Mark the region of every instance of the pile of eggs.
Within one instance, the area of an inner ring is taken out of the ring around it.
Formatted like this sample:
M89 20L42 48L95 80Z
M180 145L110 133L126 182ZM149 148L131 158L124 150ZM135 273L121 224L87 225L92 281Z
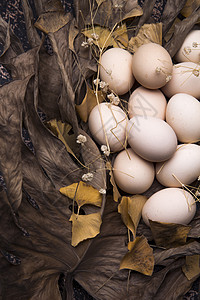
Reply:
M189 33L175 57L177 63L173 64L172 59L167 51L161 46L155 43L144 44L132 55L126 50L119 48L111 48L104 52L100 60L100 79L109 85L109 89L116 96L130 93L127 112L119 106L106 102L100 104L93 108L90 114L88 123L91 134L99 145L107 145L112 152L118 152L113 162L113 172L115 181L119 188L129 194L138 194L143 193L150 189L155 178L165 187L154 194L148 199L143 208L142 214L144 222L149 226L149 220L170 223L189 224L196 212L196 203L191 193L181 188L182 184L187 185L192 184L200 175L200 147L198 143L200 139L200 85L200 30L194 30ZM140 86L129 92L136 81Z

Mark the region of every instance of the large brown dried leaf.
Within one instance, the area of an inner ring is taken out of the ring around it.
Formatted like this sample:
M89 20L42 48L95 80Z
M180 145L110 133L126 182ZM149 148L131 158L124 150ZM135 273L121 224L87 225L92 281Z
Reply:
M80 215L72 214L69 221L73 222L72 223L72 243L71 241L72 246L76 247L79 243L87 239L93 238L97 236L100 232L100 227L102 222L100 213L93 213L95 214L84 215Z
M187 0L187 3L186 1L185 5L181 11L181 14L185 17L186 17L190 16L193 12L194 11L200 6L200 0Z
M50 11L43 14L39 16L39 17L35 23L35 27L47 34L49 33L53 33L57 31L67 24L71 18L70 14L68 12L67 14L64 10L62 11Z
M118 202L120 197L121 197L121 194L120 194L117 186L115 182L113 172L111 163L108 160L106 163L106 168L109 170L110 182L112 184L113 188L113 198L115 202Z
M10 37L9 26L7 22L0 16L0 41L2 46L3 44L3 48L1 52L0 56L4 56L3 55L8 49L10 45Z
M99 25L103 27L107 27L111 30L119 23L127 19L130 19L139 16L143 15L143 11L136 0L130 0L126 1L120 0L105 0L107 1L102 2L100 6L96 5L92 6L92 12L88 14L88 16L86 19L86 23L89 24L94 24Z
M162 223L150 220L150 225L153 237L155 241L157 246L168 248L179 247L177 246L183 245L185 244L188 236L189 231L190 233L191 226L171 223Z
M0 166L6 185L8 198L13 209L17 211L21 203L22 195L22 190L21 157L21 138L22 116L23 106L26 89L27 85L29 81L30 77L29 77L24 80L15 81L1 87L0 92L1 103L0 112L0 125L1 129L0 134L0 141L1 145L0 150Z
M136 238L133 242L129 242L128 247L129 251L123 258L120 264L120 269L127 269L134 270L141 273L145 275L151 276L153 272L154 268L154 263L153 250L149 245L146 238L143 236L139 236L141 237L136 237Z
M151 42L160 44L161 46L162 44L162 23L158 23L154 24L144 24L140 29L137 35L138 36L132 37L129 41L128 49L130 52L134 52L142 45Z

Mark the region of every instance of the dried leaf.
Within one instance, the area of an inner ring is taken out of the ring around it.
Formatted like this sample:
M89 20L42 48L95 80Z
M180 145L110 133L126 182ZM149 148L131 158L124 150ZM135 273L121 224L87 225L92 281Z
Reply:
M35 27L47 34L49 33L53 33L57 31L63 27L70 21L71 17L71 15L63 10L64 11L60 10L61 11L52 11L41 14L35 23Z
M105 0L96 0L96 1L99 7L103 2L107 1Z
M137 195L135 195L131 197L122 197L122 199L118 207L118 211L121 215L122 219L124 223L127 227L133 233L134 237L136 236L136 232L141 216L142 209L147 199L145 196Z
M89 38L93 38L93 34L97 35L99 39L93 39L93 43L95 44L102 49L104 49L108 47L116 47L127 48L128 44L128 39L127 28L125 23L121 24L123 25L118 25L114 31L110 31L107 27L94 26L94 28L89 29L85 30L82 32L85 36Z
M180 23L182 21L178 18L176 18L171 27L165 35L164 38L164 39L167 43L171 38L173 36L176 24Z
M87 122L89 115L91 111L97 104L97 97L99 102L100 103L102 103L105 99L105 92L104 94L101 90L97 92L97 96L95 94L94 90L92 90L87 84L87 89L86 94L84 98L84 99L80 105L76 105L76 110L78 113L81 119L85 122Z
M190 280L196 277L200 274L200 255L194 255L190 256L186 256L186 263L182 268L183 271L188 280Z
M99 193L100 192L91 186L81 181L78 183L74 183L71 185L64 187L63 186L60 190L60 192L71 199L75 199L79 207L80 207L86 204L91 204L96 206L101 207L102 203L102 195Z
M93 9L91 13L89 13L86 19L86 24L92 25L91 24L99 25L102 27L108 27L111 31L118 23L119 25L122 21L140 16L144 13L143 12L142 8L138 5L138 1L129 0L125 1L121 0L104 0L106 1L102 2L100 6L96 5L93 5Z
M157 23L155 24L144 24L140 29L137 35L136 36L131 38L129 42L128 49L129 51L134 53L141 45L146 44L150 42L157 43L161 45L162 45L162 23Z
M167 248L171 248L180 246L185 244L187 239L188 234L191 228L191 226L178 224L170 223L162 223L150 220L149 219L152 233L157 246L159 246Z
M95 214L84 215L80 215L72 214L70 220L68 220L72 222L72 240L71 245L75 247L81 242L87 239L92 238L98 235L100 231L100 227L102 222L100 213L93 213Z
M111 163L109 161L107 162L106 163L106 169L109 170L110 180L111 185L112 183L113 189L113 198L115 202L119 202L118 201L121 196L121 194L120 194L117 186L115 182L113 172Z
M128 247L129 251L123 258L120 264L120 269L129 269L137 271L145 275L151 276L153 272L154 267L154 263L153 250L149 245L146 238L143 236L139 237L135 237L137 238L132 242L129 242Z
M200 6L200 0L187 0L187 3L186 1L185 5L181 11L181 14L185 17L189 17L193 12L194 11Z
M63 121L58 121L55 119L48 121L47 124L48 128L62 141L66 148L68 152L72 155L79 161L77 157L79 155L80 151L80 149L77 144L76 141L77 136L73 133L72 126L69 124L61 122Z
M3 49L1 51L0 56L3 56L4 54L8 49L10 45L10 37L9 26L7 22L0 16L0 42L2 46L3 44Z

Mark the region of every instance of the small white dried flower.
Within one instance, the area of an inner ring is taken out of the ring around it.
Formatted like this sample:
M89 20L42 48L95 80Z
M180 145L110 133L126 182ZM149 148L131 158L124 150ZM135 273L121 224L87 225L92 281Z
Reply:
M100 82L101 81L97 78L93 80L94 85L96 85L97 86Z
M101 89L105 87L107 85L104 81L100 81L99 86Z
M189 55L191 52L191 48L189 47L185 47L183 50L186 55Z
M166 83L168 82L173 78L171 77L173 76L169 75L167 76L166 77Z
M120 103L120 100L118 96L116 96L112 93L108 95L107 96L110 101L112 103L110 104L117 105Z
M106 194L106 190L102 188L99 190L100 195L101 194Z
M101 151L102 151L104 155L109 156L110 155L110 151L108 149L106 145L102 145L101 147Z
M82 145L83 145L87 140L86 136L85 136L81 134L80 133L77 137L76 142Z
M81 45L82 47L87 48L88 48L89 44L87 43L89 42L83 41Z
M91 35L94 40L98 40L99 39L99 35L95 33L92 33Z
M192 47L197 48L198 47L198 43L197 42L193 42L192 45Z
M200 181L200 175L199 175L197 180Z
M91 45L92 45L94 41L93 38L88 38L87 41L88 44Z
M82 180L85 181L91 181L93 178L93 174L91 173L87 173L82 175Z

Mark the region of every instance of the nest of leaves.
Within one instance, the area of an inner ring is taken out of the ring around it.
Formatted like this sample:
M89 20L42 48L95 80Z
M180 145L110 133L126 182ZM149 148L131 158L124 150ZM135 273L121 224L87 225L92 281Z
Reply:
M28 38L32 48L25 53L20 43L5 21L0 20L0 40L4 47L0 60L11 74L12 81L1 88L0 130L0 164L6 187L1 189L0 248L0 298L5 300L21 299L73 299L72 281L75 280L96 299L179 299L187 292L200 273L199 263L200 245L200 210L188 226L151 222L151 229L140 220L142 207L146 199L145 195L120 195L114 182L111 163L112 155L107 157L91 139L87 124L88 115L93 107L106 99L106 94L93 83L94 79L99 78L98 65L99 57L107 47L123 47L133 53L139 45L151 41L162 44L172 56L176 53L187 34L200 19L199 1L167 1L160 23L155 23L151 16L155 1L146 0L142 9L136 1L110 0L74 0L74 14L65 12L60 1L35 1L36 10L39 17L33 26L33 14L27 0L22 0ZM28 130L34 149L29 149L23 142L21 130ZM64 290L60 294L58 282L61 273L64 278ZM45 41L48 37L52 46L52 54L45 49ZM148 196L160 188L156 182L146 195ZM45 123L40 117L38 110L42 110L46 116ZM181 11L182 19L177 17Z

